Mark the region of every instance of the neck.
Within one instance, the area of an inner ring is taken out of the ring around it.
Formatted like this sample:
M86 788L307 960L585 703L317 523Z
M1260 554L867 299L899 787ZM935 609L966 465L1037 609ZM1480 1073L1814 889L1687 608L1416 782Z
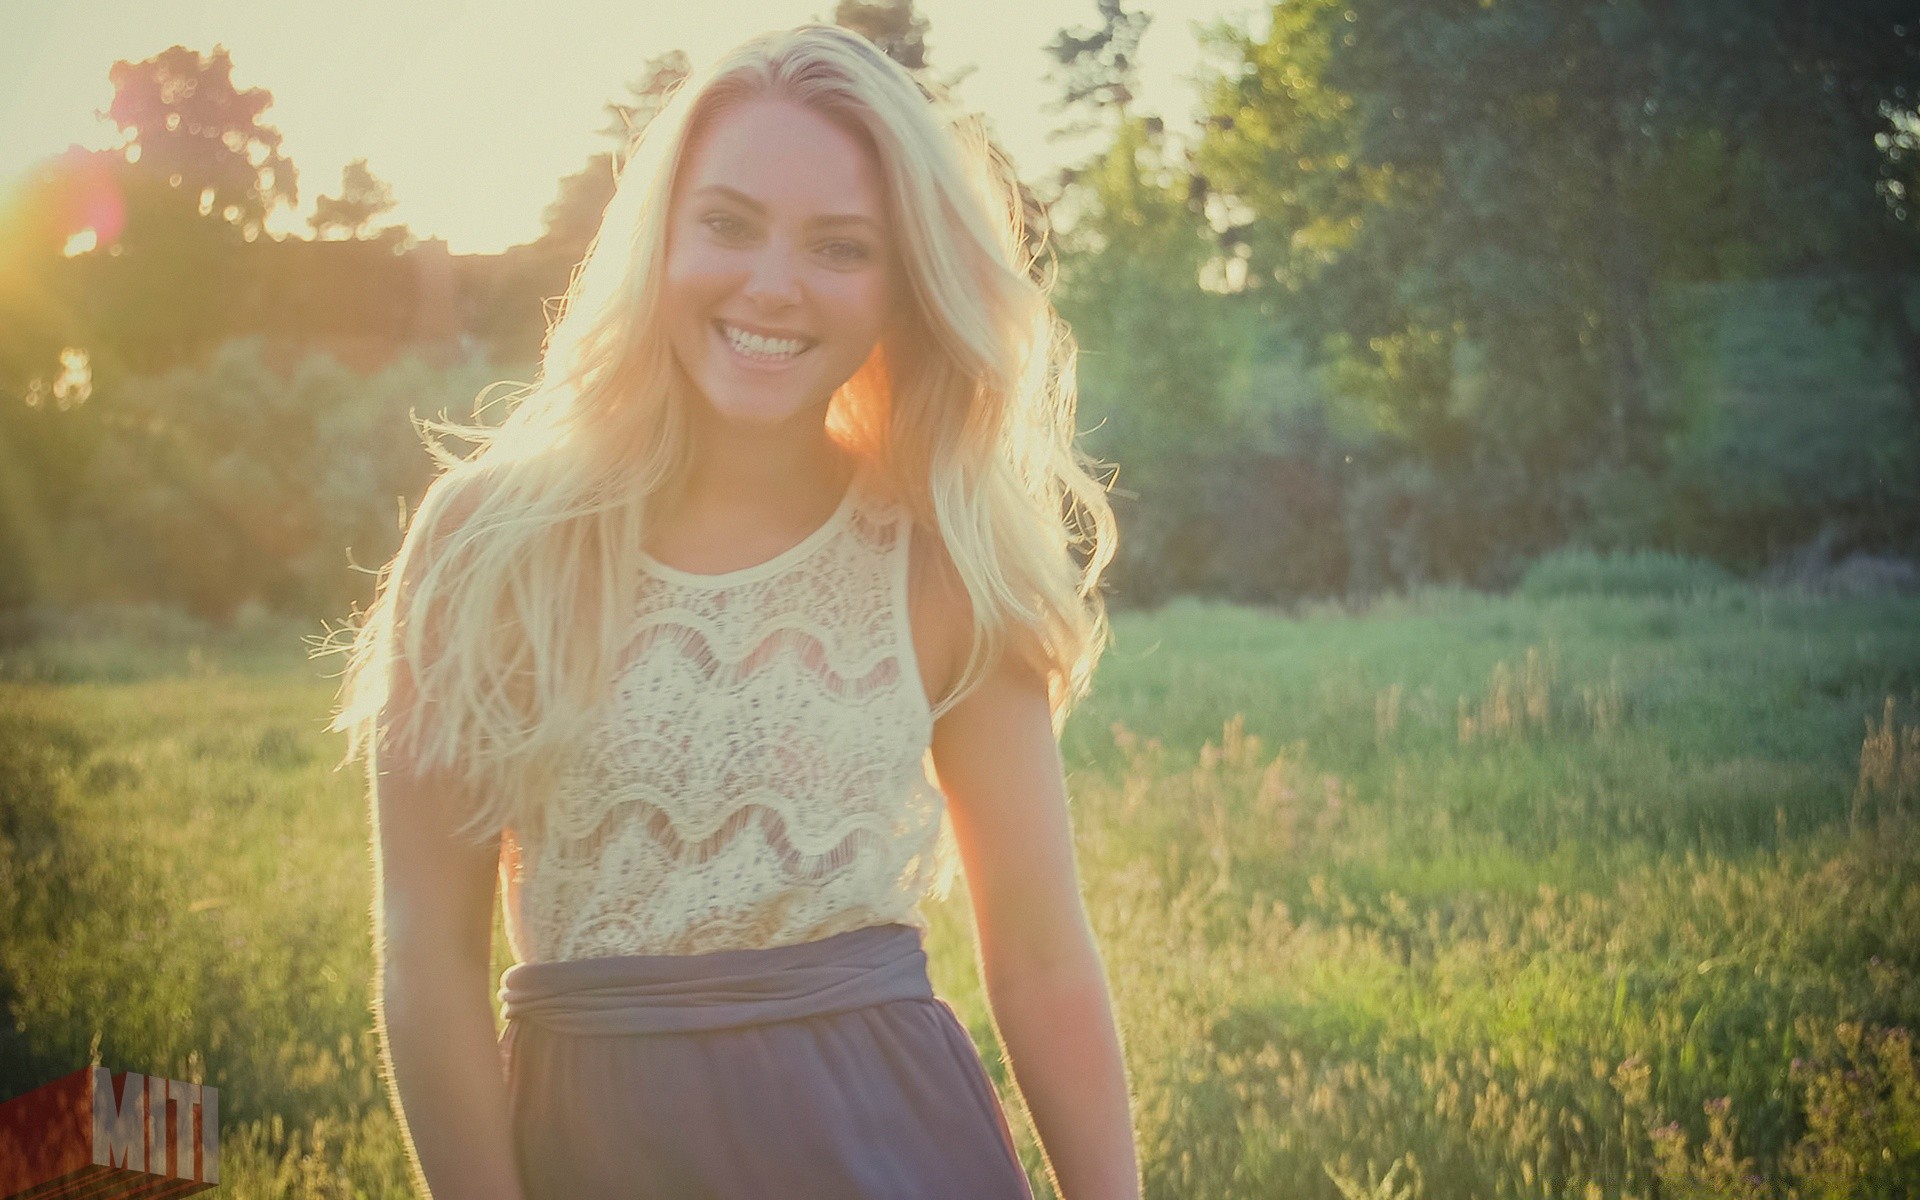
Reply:
M843 495L856 465L854 458L829 435L825 427L825 405L775 426L739 426L719 418L702 404L689 405L695 415L690 427L690 457L678 485L669 489L666 507L674 511L746 511L784 516L811 513L834 506Z

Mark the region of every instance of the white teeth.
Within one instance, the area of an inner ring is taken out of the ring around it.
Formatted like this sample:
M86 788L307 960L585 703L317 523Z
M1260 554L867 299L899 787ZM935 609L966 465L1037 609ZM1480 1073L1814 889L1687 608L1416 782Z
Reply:
M799 339L777 339L761 337L722 323L721 327L726 337L735 349L745 354L767 358L790 358L805 349L807 344Z

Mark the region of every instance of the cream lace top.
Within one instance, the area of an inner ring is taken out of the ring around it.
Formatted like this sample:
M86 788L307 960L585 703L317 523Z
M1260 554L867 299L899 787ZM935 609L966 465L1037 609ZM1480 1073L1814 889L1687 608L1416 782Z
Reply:
M508 937L518 962L639 954L691 954L794 943L886 921L927 927L918 901L952 876L954 856L942 795L930 779L927 755L933 724L916 660L906 605L910 516L874 489L862 469L829 521L798 544L760 565L716 575L689 575L646 556L627 663L591 739L565 769L541 830L505 832L501 869Z

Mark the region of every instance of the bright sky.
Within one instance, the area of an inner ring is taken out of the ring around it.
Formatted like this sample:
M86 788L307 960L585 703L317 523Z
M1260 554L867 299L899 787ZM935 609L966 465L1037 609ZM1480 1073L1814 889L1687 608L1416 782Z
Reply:
M279 129L299 174L300 212L279 215L269 228L304 234L315 196L338 193L342 166L359 156L393 188L398 207L388 219L406 222L419 237L445 237L454 253L494 252L534 238L559 180L612 143L595 133L605 124L604 102L621 96L648 57L679 48L701 65L756 31L830 17L834 0L733 0L725 4L654 0L420 0L398 4L353 0L289 8L252 0L0 0L0 190L37 161L76 143L95 148L118 144L119 132L94 113L110 103L107 70L116 59L141 60L177 43L208 53L217 42L231 50L236 87L266 87L275 97L263 120ZM919 0L918 9L929 20L929 62L941 74L976 65L959 89L961 100L986 114L1026 179L1039 181L1082 154L1087 143L1050 143L1046 134L1062 120L1043 107L1054 95L1042 47L1061 27L1093 24L1095 0ZM1141 112L1157 112L1177 127L1192 113L1201 58L1194 29L1224 17L1245 24L1261 5L1255 0L1144 0L1154 19L1141 47Z

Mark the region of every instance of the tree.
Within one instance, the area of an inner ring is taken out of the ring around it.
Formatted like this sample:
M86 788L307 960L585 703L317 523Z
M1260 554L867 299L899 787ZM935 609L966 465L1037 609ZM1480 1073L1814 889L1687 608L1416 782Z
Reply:
M232 297L245 287L243 248L260 234L271 210L297 201L296 172L279 150L280 133L260 120L273 98L264 88L235 90L229 53L219 46L208 56L176 45L144 62L118 61L108 72L115 94L101 118L113 121L126 137L123 146L89 155L82 177L100 182L110 221L89 219L97 245L65 264L77 301L73 317L98 379L153 373L200 357L231 329Z
M119 235L126 219L122 197L108 155L76 147L36 164L0 201L0 331L0 420L17 406L37 379L43 388L65 347L85 344L86 327L82 299L68 264L70 245L110 245Z
M1058 306L1072 325L1083 352L1082 376L1093 412L1110 424L1097 440L1137 461L1162 450L1191 447L1221 435L1225 375L1231 364L1222 296L1202 290L1198 276L1215 251L1205 225L1189 205L1191 175L1152 121L1135 117L1119 128L1109 151L1079 170L1063 203L1071 203L1074 220L1061 234Z
M1210 126L1199 155L1202 172L1243 217L1232 235L1264 310L1319 361L1339 396L1358 401L1401 458L1430 465L1434 493L1474 503L1453 513L1461 541L1435 560L1464 573L1481 557L1531 552L1561 540L1578 516L1582 481L1596 470L1657 476L1674 418L1656 289L1670 263L1712 264L1695 248L1716 217L1700 200L1702 183L1737 184L1745 161L1705 137L1704 102L1717 77L1704 72L1681 5L1655 9L1631 2L1406 5L1395 0L1302 0L1275 6L1266 35L1219 29L1212 40L1231 66L1209 87Z
M1058 205L1071 217L1061 235L1060 303L1087 353L1086 381L1112 427L1103 432L1107 444L1141 456L1204 439L1217 429L1226 355L1217 298L1201 289L1199 274L1214 252L1189 163L1157 118L1130 114L1137 74L1135 51L1151 17L1125 9L1119 0L1100 0L1101 26L1060 31L1047 47L1063 94L1049 106L1056 112L1084 114L1079 128L1112 127L1111 144L1065 175Z
M232 63L228 50L218 45L208 57L178 45L142 62L116 61L109 73L115 96L105 115L126 133L141 165L193 200L201 212L213 214L240 229L248 241L258 236L269 213L280 204L297 204L297 178L292 162L280 153L281 134L260 120L273 98L264 88L236 89L231 79Z
M60 557L51 519L90 452L97 429L94 407L83 405L87 393L60 386L63 360L72 361L88 343L80 284L62 252L88 220L115 234L111 181L99 168L99 156L77 147L35 166L0 206L0 342L0 610L40 598Z
M1060 30L1044 49L1053 60L1052 79L1061 89L1061 96L1049 104L1050 111L1061 112L1089 108L1097 116L1111 109L1124 124L1137 87L1138 74L1136 63L1138 46L1152 20L1150 13L1126 11L1121 0L1098 0L1099 26ZM1092 118L1049 135L1058 138L1087 131L1098 124Z
M604 106L610 120L599 132L615 141L617 148L611 158L614 174L623 166L630 149L692 72L691 61L684 51L676 49L650 59L644 65L640 75L626 84L629 99L610 101Z
M1148 601L1170 592L1206 589L1220 579L1219 543L1226 537L1220 493L1242 488L1255 473L1230 470L1220 455L1241 431L1226 411L1227 379L1240 359L1245 325L1231 310L1233 299L1201 287L1201 274L1218 255L1186 148L1157 117L1133 113L1138 43L1150 19L1111 1L1101 3L1099 27L1062 30L1048 45L1060 94L1048 107L1073 123L1068 132L1108 130L1111 142L1063 173L1052 209L1059 214L1057 307L1076 338L1081 407L1092 452L1118 465L1116 481L1124 525L1132 531L1114 565L1115 585L1131 598Z
M1489 425L1509 438L1509 456L1540 463L1565 436L1547 417L1588 406L1566 383L1591 379L1584 366L1557 370L1586 327L1582 290L1560 277L1592 253L1566 241L1577 193L1593 194L1586 142L1560 94L1540 95L1534 64L1560 63L1559 55L1520 53L1545 32L1515 4L1487 12L1329 0L1275 6L1265 38L1223 29L1215 42L1240 69L1214 82L1209 99L1212 121L1199 155L1203 174L1251 218L1234 232L1248 259L1250 285L1271 292L1263 307L1334 373L1346 391L1372 408L1374 423L1425 458L1459 463ZM1476 397L1458 387L1461 353L1478 338L1492 371L1510 366L1512 376ZM1538 420L1481 422L1473 413L1481 404L1510 404ZM1506 345L1528 347L1509 361Z
M1201 172L1236 218L1230 237L1262 310L1316 357L1340 394L1360 400L1406 462L1425 464L1435 497L1474 498L1475 512L1455 523L1483 540L1443 562L1545 548L1586 520L1589 496L1662 481L1672 443L1688 418L1674 375L1671 321L1656 302L1665 285L1696 279L1783 272L1830 272L1883 318L1911 380L1920 380L1920 348L1903 297L1920 262L1909 181L1915 179L1920 24L1892 0L1833 6L1797 1L1498 0L1411 5L1401 0L1294 0L1273 5L1267 33L1217 29L1212 39L1228 66L1208 88L1209 128L1198 156Z
M390 185L376 178L369 169L366 158L350 161L342 170L341 194L337 197L319 196L309 222L318 239L337 231L343 238L358 239L365 235L366 228L374 218L395 209L396 203Z
M1920 438L1920 324L1909 311L1905 295L1920 266L1920 69L1920 16L1907 0L1851 0L1847 4L1825 5L1803 0L1777 0L1765 6L1764 53L1726 57L1726 77L1741 87L1743 103L1727 103L1721 115L1726 126L1765 148L1766 158L1778 166L1775 189L1811 258L1841 272L1828 302L1865 313L1892 342Z
M102 117L126 134L124 145L105 151L70 150L31 171L0 228L0 404L0 571L9 577L0 604L58 589L54 577L68 565L52 540L113 409L121 381L193 360L224 336L243 274L237 254L274 206L296 200L295 171L279 152L280 134L259 120L272 98L264 89L235 90L227 51L218 47L210 58L177 46L142 62L117 61L108 73L115 95ZM89 392L102 398L82 406L76 400Z
M897 63L916 73L927 70L926 36L929 26L928 20L915 12L913 0L838 0L832 22L864 35Z
M954 90L975 68L971 63L946 74L937 73L931 66L927 46L928 20L915 11L913 0L880 0L873 2L858 0L839 0L834 13L834 23L860 34L909 71L928 94L941 104L951 104Z

